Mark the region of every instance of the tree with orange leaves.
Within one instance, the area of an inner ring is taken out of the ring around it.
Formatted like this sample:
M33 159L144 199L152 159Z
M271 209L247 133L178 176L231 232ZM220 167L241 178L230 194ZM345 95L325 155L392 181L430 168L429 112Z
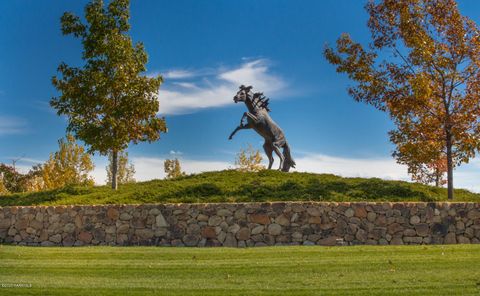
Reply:
M328 61L336 66L338 72L347 74L357 84L349 89L349 94L357 101L362 101L388 113L396 125L396 129L390 133L390 138L397 148L394 154L399 162L409 165L410 173L413 168L431 165L445 158L447 170L448 198L453 200L453 169L473 157L480 146L479 132L480 98L480 31L476 24L468 18L461 15L454 0L383 0L367 2L366 9L369 14L368 27L371 31L372 41L367 49L344 34L337 40L336 49L327 46L324 53Z
M409 167L409 171L412 175L412 179L415 181L426 184L430 184L432 183L437 187L447 184L447 180L445 179L445 175L447 171L447 161L445 157L436 161L429 163L425 164L421 164L416 167Z
M433 184L437 187L443 186L447 183L445 176L447 172L447 159L445 154L438 155L438 159L433 159L433 155L437 155L438 148L427 146L413 142L401 143L397 143L397 148L393 155L396 158L398 163L403 164L408 166L408 172L411 176L412 180L418 182L425 184Z

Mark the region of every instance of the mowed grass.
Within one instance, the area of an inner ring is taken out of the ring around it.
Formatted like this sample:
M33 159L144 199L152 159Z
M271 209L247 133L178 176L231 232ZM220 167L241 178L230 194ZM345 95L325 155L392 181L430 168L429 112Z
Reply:
M0 295L346 295L480 295L480 245L446 245L441 246L366 246L344 247L276 247L243 249L221 248L102 247L54 248L0 246ZM2 284L22 284L31 284L31 288L1 288Z
M226 170L192 175L170 180L156 180L120 186L119 190L114 191L106 186L90 187L69 187L51 191L0 196L0 206L27 205L52 205L131 204L154 203L195 203L218 202L253 202L276 201L443 201L447 200L447 189L400 181L391 181L374 178L344 178L329 174L295 173L285 173L272 170L267 170L256 173L244 173L234 170ZM480 194L470 192L458 188L455 192L455 201L471 201L480 202Z

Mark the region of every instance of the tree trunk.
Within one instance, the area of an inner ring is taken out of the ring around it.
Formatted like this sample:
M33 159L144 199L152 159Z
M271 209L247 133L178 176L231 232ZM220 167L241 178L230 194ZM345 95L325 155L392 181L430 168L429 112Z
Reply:
M453 189L453 170L452 149L452 137L450 131L446 131L446 139L447 159L447 178L448 194L448 198L449 200L453 200L454 196Z
M112 189L117 190L118 188L117 180L118 166L118 152L116 151L112 151L112 155L111 172L112 178L111 182L112 186Z

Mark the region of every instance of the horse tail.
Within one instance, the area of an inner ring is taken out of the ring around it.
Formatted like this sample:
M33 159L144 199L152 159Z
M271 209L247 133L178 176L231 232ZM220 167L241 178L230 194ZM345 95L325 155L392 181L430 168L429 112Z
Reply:
M296 168L295 167L296 164L291 155L289 146L287 142L285 142L285 144L283 148L284 163L283 166L282 171L287 172L289 171L290 167Z

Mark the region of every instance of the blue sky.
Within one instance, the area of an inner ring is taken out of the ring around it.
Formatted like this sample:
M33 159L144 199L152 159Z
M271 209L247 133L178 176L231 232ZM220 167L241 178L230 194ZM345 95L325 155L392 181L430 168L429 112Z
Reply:
M394 127L385 114L366 105L357 103L347 95L346 89L351 83L345 76L337 74L321 55L325 43L333 44L341 33L348 32L356 40L365 44L370 39L366 26L367 16L363 8L365 2L356 0L314 1L160 1L134 0L131 4L131 34L134 40L143 42L149 55L148 74L161 73L166 79L159 92L161 114L166 117L169 133L156 143L131 145L128 151L137 169L137 179L144 180L163 177L163 162L165 158L179 157L188 172L194 172L232 167L236 152L249 143L261 150L262 139L252 131L240 131L231 142L226 138L237 125L245 106L232 103L232 98L240 84L251 84L271 98L272 117L284 130L291 146L298 170L354 176L378 177L390 179L408 179L405 168L396 164L390 156L394 147L389 143L387 132ZM57 140L65 135L66 121L47 105L51 97L57 94L50 81L61 61L73 66L82 66L80 41L70 36L61 36L59 17L67 10L82 16L86 1L0 1L0 144L0 162L10 163L12 158L22 157L20 168L25 169L35 163L45 161L57 147ZM471 164L462 167L456 171L455 185L479 191L480 165L475 159ZM460 10L478 23L480 3L473 1L459 1ZM104 181L106 158L96 155L94 176L99 184Z

